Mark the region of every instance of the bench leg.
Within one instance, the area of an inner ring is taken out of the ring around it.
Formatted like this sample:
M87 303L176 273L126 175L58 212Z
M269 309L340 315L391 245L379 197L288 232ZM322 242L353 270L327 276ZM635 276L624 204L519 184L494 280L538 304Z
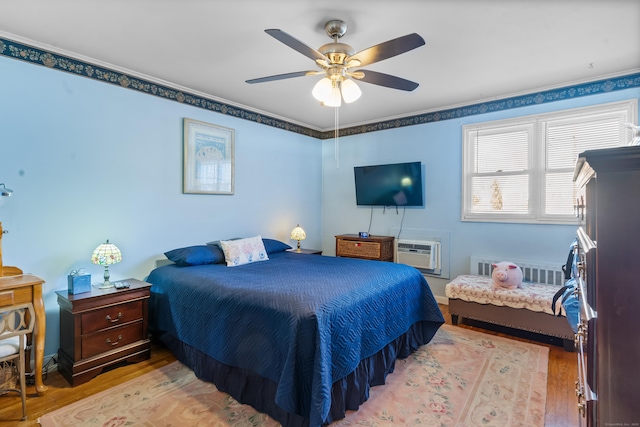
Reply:
M454 314L451 314L451 318L452 322L453 325L457 325L458 323L458 315Z

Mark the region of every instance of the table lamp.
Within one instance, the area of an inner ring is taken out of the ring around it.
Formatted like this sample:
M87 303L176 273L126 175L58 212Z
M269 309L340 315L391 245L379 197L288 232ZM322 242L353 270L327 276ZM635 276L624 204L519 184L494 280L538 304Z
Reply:
M301 248L300 241L305 239L306 238L306 234L304 230L298 224L292 231L290 236L292 240L297 240L297 252L301 252Z
M94 251L91 257L92 264L105 266L104 278L104 282L98 287L102 289L110 288L115 286L109 281L110 276L109 271L109 265L118 263L122 261L122 256L119 249L107 239L105 243L99 245Z
M4 197L10 197L14 191L6 187L4 183L0 183L0 195Z

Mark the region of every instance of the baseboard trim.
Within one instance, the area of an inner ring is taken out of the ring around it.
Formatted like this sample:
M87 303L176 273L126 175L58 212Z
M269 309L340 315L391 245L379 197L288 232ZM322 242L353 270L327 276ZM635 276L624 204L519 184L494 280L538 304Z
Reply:
M449 303L449 299L445 296L440 296L434 295L435 299L438 304L448 305Z

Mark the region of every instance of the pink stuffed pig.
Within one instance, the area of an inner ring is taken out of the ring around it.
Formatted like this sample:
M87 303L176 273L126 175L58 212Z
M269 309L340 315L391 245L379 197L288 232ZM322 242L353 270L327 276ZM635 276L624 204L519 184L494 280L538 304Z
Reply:
M501 262L496 264L492 264L493 269L492 276L494 287L498 288L515 289L519 287L522 283L523 275L521 268L512 262Z

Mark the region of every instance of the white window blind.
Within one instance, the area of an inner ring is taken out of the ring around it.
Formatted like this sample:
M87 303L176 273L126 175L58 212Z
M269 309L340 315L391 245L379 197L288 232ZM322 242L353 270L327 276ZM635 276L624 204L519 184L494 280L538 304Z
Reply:
M515 125L483 130L470 135L472 140L473 172L470 182L473 196L472 203L474 212L483 214L492 213L496 215L525 214L529 211L529 154L533 127Z
M495 122L463 126L463 191L462 220L509 222L533 222L560 223L575 222L574 205L582 190L577 188L573 181L573 171L578 154L586 150L626 145L631 138L623 124L637 121L637 99L618 103Z

